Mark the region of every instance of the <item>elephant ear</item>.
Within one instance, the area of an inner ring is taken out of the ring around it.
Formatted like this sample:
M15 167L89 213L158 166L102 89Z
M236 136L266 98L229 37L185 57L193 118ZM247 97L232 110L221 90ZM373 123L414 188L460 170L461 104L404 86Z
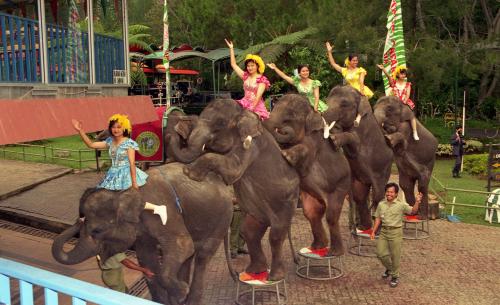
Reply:
M412 110L406 105L402 103L400 103L401 110L401 114L400 119L401 122L408 121L412 120L414 118L414 114Z
M357 113L362 117L363 117L369 113L372 112L372 109L367 97L359 95L359 99Z
M174 130L185 140L187 140L193 128L194 127L192 122L188 120L181 120L174 126Z
M322 118L321 114L318 113L314 111L310 111L306 118L305 127L306 134L309 134L317 130L323 130L325 124Z
M241 140L244 144L245 148L248 149L252 138L256 137L261 135L263 131L262 125L257 115L252 112L245 111L238 117L237 121L236 126L238 130Z
M125 222L138 223L140 220L140 215L144 208L145 203L142 199L142 197L139 191L132 189L122 192L114 199L118 201L117 204L118 208L117 213L117 222Z

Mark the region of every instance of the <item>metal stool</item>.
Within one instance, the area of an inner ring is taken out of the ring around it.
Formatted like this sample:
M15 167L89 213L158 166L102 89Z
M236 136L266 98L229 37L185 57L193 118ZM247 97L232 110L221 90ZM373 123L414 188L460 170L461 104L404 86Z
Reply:
M338 278L344 275L343 269L342 256L321 256L317 254L311 252L310 248L302 248L298 253L302 258L297 266L296 270L296 274L301 277L314 280L329 280ZM337 266L334 266L335 262L337 262ZM311 272L311 269L316 270L316 271ZM312 276L311 273L317 274Z
M259 280L253 280L245 281L241 279L241 273L237 283L237 287L235 304L240 305L244 305L240 301L240 297L245 295L251 293L252 305L255 305L255 296L256 292L269 293L275 293L276 295L278 305L285 305L287 301L287 294L286 283L285 279L277 281ZM240 285L242 284L246 286L250 288L240 292ZM279 287L282 282L283 286L283 292L281 292Z
M429 223L428 219L421 220L414 216L405 216L403 222L403 239L418 240L425 239L430 237L430 230ZM412 225L414 227L408 227Z
M374 241L371 241L369 233L364 233L368 231L360 231L356 229L353 231L351 231L351 235L348 244L348 252L354 255L366 257L375 257L377 256L375 252L376 245ZM375 235L375 239L378 239L378 235ZM355 244L353 246L351 242Z

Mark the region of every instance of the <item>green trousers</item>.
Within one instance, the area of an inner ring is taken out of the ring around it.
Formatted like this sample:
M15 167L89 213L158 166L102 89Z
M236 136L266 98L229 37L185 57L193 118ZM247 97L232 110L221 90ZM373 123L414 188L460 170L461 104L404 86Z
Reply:
M124 279L123 270L121 266L120 268L112 269L108 269L102 270L102 279L105 285L114 290L117 291L125 293L127 292L127 288Z
M244 213L238 208L236 207L233 211L233 216L230 227L230 252L236 254L238 250L242 249L245 243L243 239L240 234L240 229L242 221L244 217Z
M383 227L378 238L376 252L378 258L392 277L399 277L401 252L403 232L401 228L388 229Z

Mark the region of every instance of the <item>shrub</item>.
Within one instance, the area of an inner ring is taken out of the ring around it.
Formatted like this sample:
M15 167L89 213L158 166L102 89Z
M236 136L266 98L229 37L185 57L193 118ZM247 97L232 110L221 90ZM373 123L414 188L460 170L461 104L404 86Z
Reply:
M466 140L466 144L464 148L464 152L467 153L478 153L482 152L483 148L484 145L479 141L475 140ZM436 155L440 157L445 157L452 156L452 152L453 152L451 144L438 144L438 147L436 151Z
M486 176L487 174L488 154L476 154L474 155L470 155L464 156L464 166L463 164L464 171L472 175L479 176Z

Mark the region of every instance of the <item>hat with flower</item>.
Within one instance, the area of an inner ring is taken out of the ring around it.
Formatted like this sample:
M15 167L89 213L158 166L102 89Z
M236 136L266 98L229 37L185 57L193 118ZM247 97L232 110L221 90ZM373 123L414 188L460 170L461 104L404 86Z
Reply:
M250 60L254 61L257 65L259 74L263 74L265 70L265 66L264 62L260 56L252 54L248 54L245 58L245 62L249 60Z
M132 129L130 121L126 115L119 114L115 114L109 118L108 122L110 123L113 121L115 121L120 124L124 131L128 131L128 133L131 133Z

